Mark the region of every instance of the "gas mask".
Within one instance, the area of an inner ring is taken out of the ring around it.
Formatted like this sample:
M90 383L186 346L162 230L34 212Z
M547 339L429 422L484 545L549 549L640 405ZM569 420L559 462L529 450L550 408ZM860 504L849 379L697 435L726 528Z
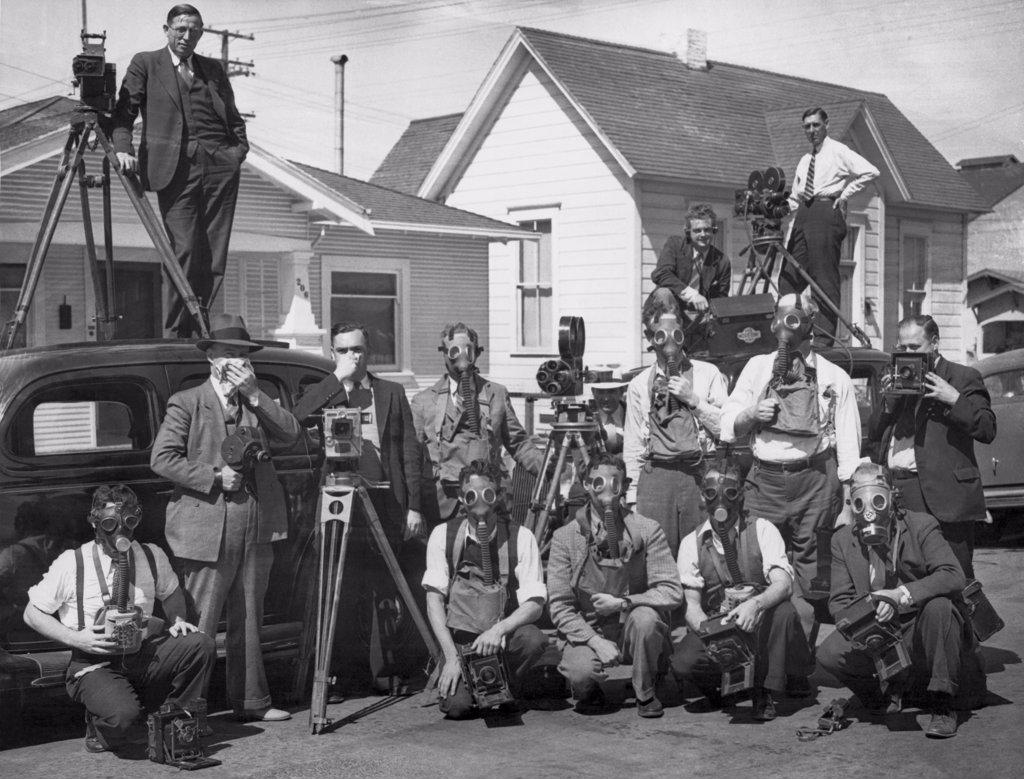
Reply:
M619 535L616 520L620 518L622 513L622 497L626 489L626 481L621 472L613 467L599 467L583 481L593 511L601 517L607 540L608 557L619 558Z
M499 497L498 489L489 478L476 475L470 477L468 481L461 486L461 501L471 522L473 523L475 528L479 528L481 522L486 522L490 531L493 524L492 520Z
M857 468L852 477L850 494L856 529L863 543L869 546L883 546L888 545L895 516L894 495L885 471L880 465L866 464Z
M447 372L453 379L458 380L464 374L474 372L476 359L483 349L475 345L469 335L463 332L456 332L450 338L444 339L438 349L443 354Z
M650 349L656 353L660 365L668 376L675 376L691 368L691 363L683 347L684 339L684 333L675 315L663 315L649 332Z
M717 534L722 535L735 524L742 509L742 479L738 469L734 467L720 468L714 464L707 470L702 483L702 495L706 511L711 520L713 528Z
M780 299L771 328L777 339L778 347L772 373L772 380L774 384L794 381L802 376L802 370L794 368L794 358L799 355L798 348L809 337L812 326L812 318L804 308L800 297L796 295L787 295Z
M131 547L134 531L141 520L141 508L136 504L108 503L105 507L92 510L89 519L95 530L96 540L110 556L120 553L126 553Z
M229 397L236 392L237 386L227 378L226 374L228 365L234 365L239 368L246 369L252 371L253 367L248 357L216 357L211 362L211 374L217 383L223 395Z

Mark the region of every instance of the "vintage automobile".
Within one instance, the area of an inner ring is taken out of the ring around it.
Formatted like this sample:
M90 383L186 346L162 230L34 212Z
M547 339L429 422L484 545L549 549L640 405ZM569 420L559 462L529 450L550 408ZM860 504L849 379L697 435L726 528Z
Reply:
M141 498L144 517L136 535L139 540L164 544L164 514L172 486L149 469L150 451L170 394L208 380L209 365L194 343L179 341L127 341L111 343L69 344L11 351L0 355L0 698L0 707L20 703L29 692L61 687L70 651L31 632L22 622L27 589L39 580L58 554L91 538L91 529L85 520L94 488L103 483L127 483ZM321 451L313 436L304 436L289 449L272 452L277 471L287 494L289 539L275 544L275 560L265 604L265 618L261 636L265 658L294 657L298 652L307 596L316 567L313 533ZM330 360L277 345L252 354L260 387L288 409L305 388L325 376L334 368Z
M1024 349L1017 349L980 360L974 367L980 372L991 397L992 407L996 417L998 434L991 444L975 443L975 450L982 481L986 503L993 520L992 532L998 537L1012 516L1024 510L1024 458L1021 454L1024 440Z

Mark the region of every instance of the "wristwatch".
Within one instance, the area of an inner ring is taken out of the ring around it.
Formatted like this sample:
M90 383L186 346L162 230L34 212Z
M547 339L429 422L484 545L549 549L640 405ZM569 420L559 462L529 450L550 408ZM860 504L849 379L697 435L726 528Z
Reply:
M628 611L632 608L632 603L628 596L621 597L622 604L620 607L620 611L624 613Z

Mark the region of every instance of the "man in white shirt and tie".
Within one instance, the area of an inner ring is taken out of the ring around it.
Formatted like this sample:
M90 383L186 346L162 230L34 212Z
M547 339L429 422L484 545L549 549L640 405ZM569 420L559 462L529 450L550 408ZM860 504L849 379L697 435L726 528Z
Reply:
M849 199L879 175L879 170L867 160L842 143L828 137L828 115L821 107L806 110L802 118L803 130L813 149L798 162L789 202L790 207L795 213L788 249L795 259L817 283L835 306L840 309L840 260L842 243L846 234L846 218ZM808 286L806 280L787 262L779 276L779 295L801 291ZM834 337L838 318L832 309L818 300L821 312L816 330Z

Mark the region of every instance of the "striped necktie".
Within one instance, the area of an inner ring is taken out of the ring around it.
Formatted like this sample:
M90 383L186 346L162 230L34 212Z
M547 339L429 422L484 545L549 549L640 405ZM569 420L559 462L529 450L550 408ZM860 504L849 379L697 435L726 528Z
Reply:
M808 201L812 199L814 195L814 177L816 150L812 148L812 151L808 168L806 181L803 195L805 200Z

